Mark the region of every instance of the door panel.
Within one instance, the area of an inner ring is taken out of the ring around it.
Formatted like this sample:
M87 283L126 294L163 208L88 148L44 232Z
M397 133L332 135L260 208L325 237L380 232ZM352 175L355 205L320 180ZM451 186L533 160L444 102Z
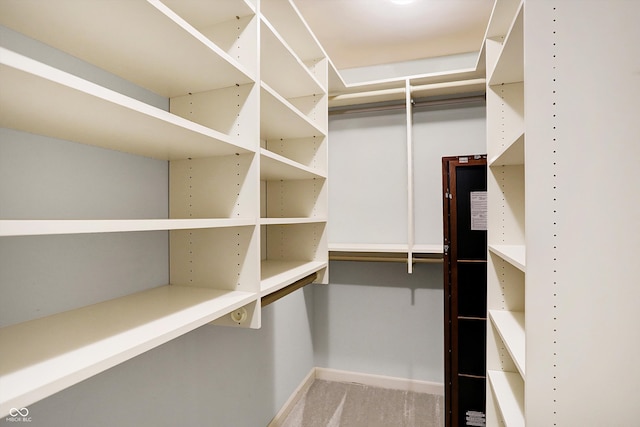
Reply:
M486 190L486 156L443 157L443 210L444 220L445 338L445 385L446 425L454 427L471 426L484 426L486 398L485 392L486 376L486 326L487 312L486 297L487 275Z

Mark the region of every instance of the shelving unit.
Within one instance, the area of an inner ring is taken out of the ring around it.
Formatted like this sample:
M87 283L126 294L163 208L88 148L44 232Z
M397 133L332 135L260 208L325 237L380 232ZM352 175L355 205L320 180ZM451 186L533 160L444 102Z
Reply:
M525 336L524 287L524 272L526 271L524 177L525 158L523 58L523 2L519 0L499 0L495 4L486 37L487 85L487 151L489 160L488 177L488 250L487 308L490 321L487 325L487 425L498 425L501 418L505 426L524 425Z
M167 218L85 218L70 211L67 218L47 218L46 211L36 218L0 218L0 239L19 239L40 236L168 231L170 246L169 274L170 284L34 320L13 324L0 329L0 346L8 350L1 355L0 384L0 413L7 414L10 408L26 406L207 323L260 328L260 299L317 272L319 282L327 283L327 58L294 5L290 1L263 2L263 11L247 0L224 0L213 2L165 0L131 1L107 5L99 1L65 1L53 4L7 1L0 3L0 24L169 99L170 111L165 111L9 49L0 46L0 108L3 112L0 126L59 139L169 161L169 202ZM18 336L29 345L10 345Z
M638 120L640 88L638 77L638 53L624 47L629 40L637 40L640 34L635 18L640 14L640 3L621 0L608 2L497 0L486 36L487 84L487 131L489 160L489 243L488 306L491 323L487 328L488 387L487 426L631 425L637 422L634 412L640 368L637 363L638 339L636 302L640 296L636 282L640 268L633 258L640 249L637 236L640 207L635 163L640 150L632 138L640 132ZM604 245L615 250L599 250Z
M318 282L327 283L328 258L326 228L328 213L327 178L327 73L328 60L293 4L289 2L274 2L266 1L261 4L261 57L271 59L260 63L261 112L260 116L261 194L261 290L262 294L276 291L312 273L318 273Z

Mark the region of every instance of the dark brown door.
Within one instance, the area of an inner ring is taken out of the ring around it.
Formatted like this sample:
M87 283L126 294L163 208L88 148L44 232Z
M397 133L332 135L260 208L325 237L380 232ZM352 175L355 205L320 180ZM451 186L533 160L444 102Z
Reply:
M485 426L486 385L486 292L487 270L486 199L486 155L447 157L443 158L443 178L444 250L445 377L446 426Z

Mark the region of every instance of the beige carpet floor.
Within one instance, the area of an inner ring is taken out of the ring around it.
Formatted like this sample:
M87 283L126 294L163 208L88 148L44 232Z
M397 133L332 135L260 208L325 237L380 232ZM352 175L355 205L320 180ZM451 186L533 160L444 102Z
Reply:
M298 402L280 427L444 427L444 396L415 392L394 390L350 383L315 380L302 398Z

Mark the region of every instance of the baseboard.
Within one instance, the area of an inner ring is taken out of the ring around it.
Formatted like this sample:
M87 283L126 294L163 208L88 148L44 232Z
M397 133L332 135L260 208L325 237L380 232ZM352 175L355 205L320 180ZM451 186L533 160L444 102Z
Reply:
M308 389L316 378L316 368L312 368L311 370L296 389L274 417L267 427L277 427L281 425L293 409L298 401L303 397Z
M397 390L410 391L440 395L444 396L444 384L440 383L393 377L356 372L317 367L313 367L307 375L267 426L270 427L276 427L280 426L291 412L296 404L304 395L315 379L329 381L352 383Z
M321 380L355 383L371 386L397 390L410 391L440 395L444 395L444 384L440 383L393 377L371 374L316 367L315 370L315 378Z

